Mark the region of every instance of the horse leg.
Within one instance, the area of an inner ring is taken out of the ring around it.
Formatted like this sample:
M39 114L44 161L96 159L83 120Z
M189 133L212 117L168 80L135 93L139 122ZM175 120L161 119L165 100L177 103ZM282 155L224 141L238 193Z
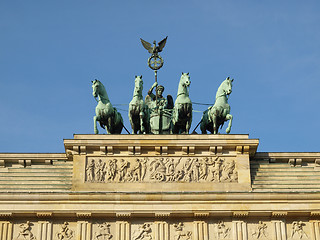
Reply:
M133 111L129 106L129 119L132 130L132 134L135 134L135 128L134 130L135 125L134 127L133 116Z
M139 128L140 132L140 133L145 134L146 132L144 125L144 121L145 115L143 111L142 110L139 114L140 120L140 130Z
M218 132L217 119L216 115L213 115L212 119L213 129L213 134L217 134Z
M188 104L186 108L187 116L185 116L189 119L186 121L186 134L189 134L189 131L191 127L192 119L192 108L190 104Z
M112 117L108 117L107 122L106 128L107 134L112 134L113 133L112 128L112 124L115 124L113 122L113 118Z
M227 132L229 134L231 130L232 123L233 117L231 114L227 114L225 119L228 120L229 120L229 122L228 126L226 130L226 134Z
M97 116L95 116L93 117L94 125L94 133L96 134L100 133L99 132L97 128Z
M207 124L209 124L208 111L205 111L203 114L203 115L200 122L200 129L202 134L207 134Z

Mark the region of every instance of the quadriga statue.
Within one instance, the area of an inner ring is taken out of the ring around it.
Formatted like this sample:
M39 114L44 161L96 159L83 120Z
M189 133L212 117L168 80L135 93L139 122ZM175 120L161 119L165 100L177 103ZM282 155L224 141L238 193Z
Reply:
M225 133L230 133L232 122L233 117L230 113L230 106L228 103L228 98L232 91L232 84L234 79L230 79L229 77L223 81L219 87L217 91L214 105L208 108L203 114L201 121L200 127L202 134L206 134L207 130L214 134L218 134L218 130L220 126L222 127L225 121L229 120L228 126Z
M179 83L178 88L177 97L175 101L172 121L173 125L173 130L171 131L175 134L188 134L191 126L192 120L192 103L189 97L189 87L191 82L190 79L189 73L182 73Z
M132 134L138 134L136 133L145 134L150 132L149 121L149 113L148 108L143 99L142 93L143 89L143 84L142 75L140 76L135 76L135 85L133 94L133 98L129 104L129 118L132 129Z
M106 91L104 86L99 80L95 79L92 83L93 93L94 98L96 99L98 103L95 109L96 115L95 117L94 115L94 134L98 134L97 124L97 120L99 122L101 127L105 129L106 128L107 133L110 134L120 134L122 130L123 126L123 120L121 115L112 105L109 99ZM98 101L97 99L98 96Z

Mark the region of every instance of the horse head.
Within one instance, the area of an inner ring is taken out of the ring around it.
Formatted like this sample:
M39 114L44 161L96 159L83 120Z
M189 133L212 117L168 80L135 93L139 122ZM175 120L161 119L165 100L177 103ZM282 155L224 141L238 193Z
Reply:
M99 80L95 79L96 80L92 81L92 85L93 93L92 93L95 99L96 97L97 99L99 92L99 86L101 82Z
M216 99L220 97L224 96L228 98L227 96L231 94L232 90L232 84L234 79L230 79L230 77L227 77L221 84L216 94Z
M135 76L135 85L134 92L134 96L139 96L141 95L142 97L143 85L142 75L140 76Z
M232 84L234 79L230 79L230 77L227 77L225 81L224 82L224 90L226 94L226 95L230 95L232 91Z
M180 79L180 84L182 84L182 86L189 87L191 83L190 79L189 72L187 73L183 73L182 71L182 75Z
M99 80L95 79L92 83L93 93L92 93L95 99L98 97L99 97L99 101L100 100L104 103L109 102L109 99L106 91L104 86Z

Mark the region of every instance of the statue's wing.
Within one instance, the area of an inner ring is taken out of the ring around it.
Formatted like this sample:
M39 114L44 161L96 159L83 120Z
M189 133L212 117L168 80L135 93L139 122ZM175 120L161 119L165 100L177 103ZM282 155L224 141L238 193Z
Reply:
M158 43L159 47L158 48L158 52L161 52L162 50L165 46L167 39L168 36L162 40Z
M167 95L167 108L169 109L173 109L174 105L173 97L171 95Z
M150 43L146 41L141 38L140 39L142 44L145 49L148 50L149 53L152 53L152 47Z

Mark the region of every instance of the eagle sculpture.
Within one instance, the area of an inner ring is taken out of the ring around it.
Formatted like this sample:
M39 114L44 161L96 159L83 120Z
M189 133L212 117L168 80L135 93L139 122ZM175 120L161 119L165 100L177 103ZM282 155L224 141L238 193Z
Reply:
M153 46L151 45L152 44L146 41L141 38L140 39L143 46L147 51L148 49L148 52L155 56L158 56L158 53L162 51L162 50L165 46L166 42L168 36L162 40L158 43L158 47L156 44L156 41L153 41Z

